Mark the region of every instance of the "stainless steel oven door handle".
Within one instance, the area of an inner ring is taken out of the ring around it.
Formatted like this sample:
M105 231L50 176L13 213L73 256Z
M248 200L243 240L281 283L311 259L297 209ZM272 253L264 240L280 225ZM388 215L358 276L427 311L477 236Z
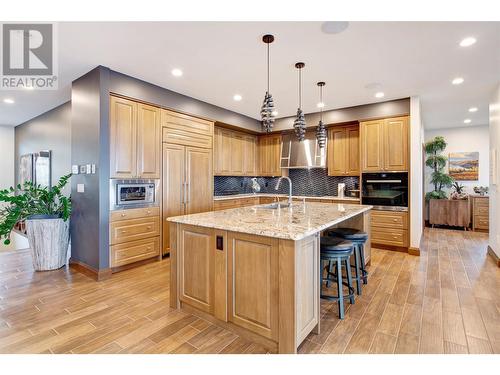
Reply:
M399 180L366 180L366 183L400 183L403 181Z

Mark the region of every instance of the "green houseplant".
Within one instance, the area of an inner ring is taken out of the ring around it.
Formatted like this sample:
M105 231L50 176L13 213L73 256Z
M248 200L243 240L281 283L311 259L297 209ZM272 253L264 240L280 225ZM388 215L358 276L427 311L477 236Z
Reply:
M64 195L62 191L69 181L71 173L60 178L59 182L52 188L45 187L28 182L0 191L0 237L6 245L10 243L11 233L17 223L26 220L27 235L32 253L35 270L46 270L59 268L65 264L69 240L69 219L71 212L71 200Z
M432 168L431 183L434 187L434 190L426 194L426 200L435 199L447 199L446 193L443 189L451 186L453 182L453 178L444 172L447 160L447 158L441 154L446 148L447 144L443 137L438 136L425 144L425 151L428 156L425 163L428 167Z

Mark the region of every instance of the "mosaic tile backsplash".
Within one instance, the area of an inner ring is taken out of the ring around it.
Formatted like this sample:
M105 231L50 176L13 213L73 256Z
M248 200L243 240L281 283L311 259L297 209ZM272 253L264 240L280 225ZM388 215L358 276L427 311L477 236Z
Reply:
M289 176L292 181L293 195L306 196L332 196L337 195L337 185L340 183L346 183L346 190L355 189L359 188L359 177L347 177L327 176L327 169L314 168L316 169L293 169L289 170ZM247 194L253 192L251 186L252 184L251 177L223 176L214 176L214 194L217 196L239 194ZM278 179L277 177L258 177L257 180L261 187L261 193L271 193L288 194L288 182L284 181L276 193L275 189Z

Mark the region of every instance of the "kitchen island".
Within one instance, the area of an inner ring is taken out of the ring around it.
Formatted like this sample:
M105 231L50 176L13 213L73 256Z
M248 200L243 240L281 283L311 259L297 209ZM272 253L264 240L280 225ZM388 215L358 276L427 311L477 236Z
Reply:
M311 331L320 332L320 273L319 238L322 231L337 226L356 228L370 233L370 206L343 204L311 203L295 203L288 207L277 204L246 207L167 218L170 223L170 255L171 259L170 288L170 305L174 308L182 308L258 342L280 353L296 353L298 347ZM366 263L370 261L370 239L365 246Z

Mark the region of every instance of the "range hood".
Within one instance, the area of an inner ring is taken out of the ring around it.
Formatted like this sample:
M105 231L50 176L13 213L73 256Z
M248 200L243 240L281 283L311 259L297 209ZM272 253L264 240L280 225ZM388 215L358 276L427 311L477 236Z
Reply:
M326 144L324 148L320 148L316 139L315 131L311 132L306 132L305 139L301 142L299 142L294 133L287 133L282 136L281 168L290 169L326 168Z

